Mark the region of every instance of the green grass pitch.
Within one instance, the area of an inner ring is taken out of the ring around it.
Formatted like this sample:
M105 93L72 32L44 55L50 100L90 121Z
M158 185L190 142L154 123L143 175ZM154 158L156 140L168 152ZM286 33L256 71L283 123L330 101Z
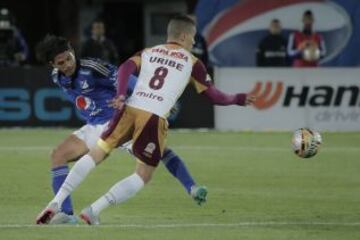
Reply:
M2 129L0 133L0 239L38 240L43 239L75 239L79 240L100 239L192 239L196 240L255 239L278 240L287 239L324 239L328 240L351 239L360 239L360 133L323 133L323 143L320 153L312 159L300 159L291 152L291 133L213 132L188 132L170 131L168 139L168 143L185 161L198 183L206 185L209 190L208 202L204 206L198 207L187 194L179 183L161 165L157 170L152 182L135 197L122 205L106 209L101 216L102 226L92 227L84 225L74 226L35 226L34 221L36 216L52 197L49 168L49 154L52 148L72 131L68 129ZM95 170L73 195L73 201L77 212L96 199L118 180L132 173L135 161L125 153L114 151L110 158Z

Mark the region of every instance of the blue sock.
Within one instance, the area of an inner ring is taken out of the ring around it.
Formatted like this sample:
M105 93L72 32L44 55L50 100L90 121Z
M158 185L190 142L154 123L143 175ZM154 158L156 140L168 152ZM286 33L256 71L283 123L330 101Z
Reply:
M51 169L52 176L52 187L55 194L56 194L65 180L69 172L69 169L67 165L62 166ZM61 207L62 211L63 212L69 215L73 215L73 209L71 199L69 195L64 201Z
M164 152L162 160L164 164L170 173L179 180L184 187L187 191L189 194L191 190L191 187L195 185L195 183L193 179L181 158L174 152L170 149L166 148Z

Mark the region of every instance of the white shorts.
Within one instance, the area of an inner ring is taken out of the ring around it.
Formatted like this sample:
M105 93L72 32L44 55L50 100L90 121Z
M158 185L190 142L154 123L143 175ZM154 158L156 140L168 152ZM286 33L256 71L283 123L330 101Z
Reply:
M85 142L85 143L89 149L93 148L96 144L101 135L106 128L109 122L105 122L107 123L94 125L88 124L87 124L83 126L79 129L73 132L74 135L81 140ZM132 151L132 142L130 141L126 143L119 147L120 149L125 150L131 153Z

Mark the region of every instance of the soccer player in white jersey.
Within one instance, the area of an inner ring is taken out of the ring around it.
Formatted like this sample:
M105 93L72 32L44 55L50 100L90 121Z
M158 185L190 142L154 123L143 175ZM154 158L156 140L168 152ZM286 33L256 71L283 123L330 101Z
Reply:
M138 159L134 173L126 178L118 182L105 194L81 212L80 216L87 224L99 224L99 216L100 212L111 205L122 203L132 197L149 182L160 160L164 150L167 131L167 125L166 116L189 83L193 84L198 93L204 95L215 104L222 105L239 105L244 106L254 102L256 97L241 93L231 95L221 92L212 85L205 68L201 61L196 58L189 52L192 47L196 30L194 21L186 15L180 15L172 18L168 25L168 36L167 43L146 49L136 54L120 66L118 73L117 97L111 103L117 110L109 124L94 148L74 165L62 186L56 195L39 215L36 221L39 225L48 223L55 214L60 211L59 207L66 198L75 189L97 164L103 161L113 149L129 140L133 141L133 153ZM125 100L128 79L131 74L139 75L138 82L131 96Z
M52 151L51 158L51 183L54 193L56 194L65 180L69 172L68 163L76 161L88 152L96 143L101 134L110 120L115 110L114 108L108 105L108 101L113 99L116 95L117 89L115 85L117 81L118 67L98 59L78 59L70 43L67 39L58 36L48 35L37 45L37 54L43 62L53 67L51 76L54 83L59 86L70 101L75 105L86 124L68 136ZM162 157L162 161L167 170L183 185L189 195L200 205L205 203L207 198L207 189L203 186L198 186L188 170L183 160L173 150L166 148ZM53 218L50 224L77 223L77 218L74 213L70 195L63 203L61 207L62 211ZM135 76L130 76L128 88L128 95L130 95L136 85L137 79ZM119 148L131 149L128 143L127 146L122 146Z

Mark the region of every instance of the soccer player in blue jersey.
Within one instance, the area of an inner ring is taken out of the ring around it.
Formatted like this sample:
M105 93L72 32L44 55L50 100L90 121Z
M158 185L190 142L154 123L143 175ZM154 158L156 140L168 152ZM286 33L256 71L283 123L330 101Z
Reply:
M51 35L47 35L37 48L38 57L43 61L50 64L53 68L52 75L53 82L59 86L77 108L86 122L85 125L71 134L52 151L51 158L52 187L55 195L66 178L69 172L68 163L77 160L84 155L95 145L97 140L106 127L113 114L114 108L109 106L108 101L116 97L117 67L101 60L97 59L77 59L73 49L68 41L64 38ZM202 186L197 186L182 160L175 152L170 149L166 149L163 156L162 161L165 166L170 173L179 180L191 197L200 205L206 201L207 193L207 189ZM76 218L73 214L73 209L70 196L62 203L61 210L50 222L54 224L65 223L76 223ZM134 87L137 79L135 76L130 76L128 91L130 95ZM131 143L119 148L130 149Z

